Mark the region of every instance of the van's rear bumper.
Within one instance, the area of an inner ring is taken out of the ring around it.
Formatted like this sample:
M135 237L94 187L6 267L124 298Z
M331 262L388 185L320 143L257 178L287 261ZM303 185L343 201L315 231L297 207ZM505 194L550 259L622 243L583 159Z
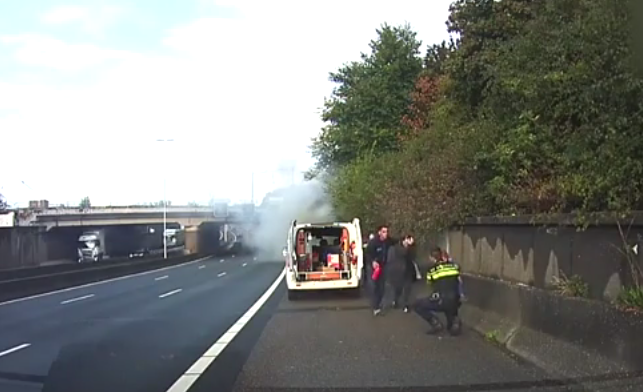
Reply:
M328 290L339 289L360 288L360 281L355 277L348 279L335 280L317 281L311 281L297 282L292 274L288 274L286 281L288 290Z

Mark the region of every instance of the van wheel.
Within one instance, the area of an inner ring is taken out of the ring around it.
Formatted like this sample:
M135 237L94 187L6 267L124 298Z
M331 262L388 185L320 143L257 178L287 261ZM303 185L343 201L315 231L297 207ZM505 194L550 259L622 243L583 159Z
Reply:
M288 290L288 300L290 301L294 301L300 298L300 294L298 291L294 290Z

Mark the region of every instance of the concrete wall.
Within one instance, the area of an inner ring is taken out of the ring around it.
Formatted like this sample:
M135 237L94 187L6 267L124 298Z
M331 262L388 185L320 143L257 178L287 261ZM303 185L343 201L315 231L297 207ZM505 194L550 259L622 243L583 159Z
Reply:
M0 268L11 268L35 266L47 259L47 247L45 237L45 232L42 228L14 227L12 228L0 228Z
M485 222L465 225L450 230L447 237L450 253L461 265L464 271L468 273L541 288L550 288L555 278L560 276L561 272L567 276L578 275L589 285L591 298L600 299L615 299L624 283L629 279L629 266L622 252L624 246L616 224L602 224L580 231L571 226L533 225L527 222L510 224ZM643 225L637 224L632 226L627 237L629 247L639 243L643 237Z

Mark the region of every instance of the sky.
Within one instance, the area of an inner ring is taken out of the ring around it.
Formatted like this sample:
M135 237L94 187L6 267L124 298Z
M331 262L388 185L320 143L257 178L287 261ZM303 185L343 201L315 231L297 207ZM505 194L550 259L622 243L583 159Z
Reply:
M325 0L83 0L0 0L0 105L1 159L0 191L11 205L25 206L29 200L46 199L52 204L76 205L86 195L94 205L125 205L161 201L165 196L175 205L219 199L238 201L260 200L265 193L290 182L313 164L308 145L321 129L320 108L333 89L327 75L347 62L358 59L382 23L394 25L409 23L425 45L448 39L445 25L450 0Z

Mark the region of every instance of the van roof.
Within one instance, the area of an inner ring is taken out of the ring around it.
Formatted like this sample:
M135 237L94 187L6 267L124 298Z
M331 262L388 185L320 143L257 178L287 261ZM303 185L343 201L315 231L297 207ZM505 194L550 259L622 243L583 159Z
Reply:
M351 222L325 222L315 223L307 222L303 223L297 222L296 226L301 227L329 227L340 226L353 225L353 223Z

